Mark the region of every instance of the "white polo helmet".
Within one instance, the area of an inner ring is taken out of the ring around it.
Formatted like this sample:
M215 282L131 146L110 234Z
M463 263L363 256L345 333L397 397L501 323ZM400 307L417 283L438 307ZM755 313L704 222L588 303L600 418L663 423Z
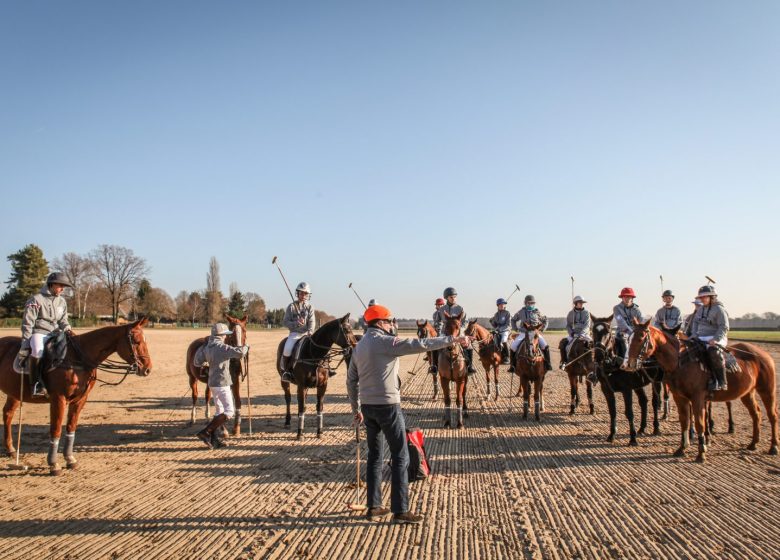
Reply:
M296 287L296 292L303 292L307 294L311 294L311 292L310 285L306 282L300 282Z

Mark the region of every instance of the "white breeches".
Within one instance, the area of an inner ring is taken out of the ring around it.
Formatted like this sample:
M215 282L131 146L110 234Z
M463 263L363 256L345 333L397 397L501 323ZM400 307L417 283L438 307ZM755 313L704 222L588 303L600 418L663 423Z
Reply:
M504 332L499 332L494 335L495 337L499 339L499 343L502 344L506 342L507 342L510 332L508 331Z
M290 332L286 340L283 351L283 357L290 357L296 342L301 338L305 336L305 333Z
M215 416L217 416L224 413L227 417L229 419L233 417L235 413L234 401L231 386L226 386L222 387L210 387L215 407Z
M698 336L697 339L703 342L707 343L714 339L714 336ZM724 340L722 345L725 346L729 344L727 340L728 339Z
M568 344L567 342L566 350L567 354L570 352L573 345L576 340L581 339L587 342L592 342L592 338L590 336L578 334L574 336L567 336Z
M510 350L516 351L525 338L525 333L521 331L517 337L516 337L510 346ZM540 334L538 337L538 342L539 346L542 350L546 348L547 344L543 337Z
M30 347L31 351L30 355L35 358L40 358L43 356L45 343L47 339L51 336L51 333L33 333L30 339Z

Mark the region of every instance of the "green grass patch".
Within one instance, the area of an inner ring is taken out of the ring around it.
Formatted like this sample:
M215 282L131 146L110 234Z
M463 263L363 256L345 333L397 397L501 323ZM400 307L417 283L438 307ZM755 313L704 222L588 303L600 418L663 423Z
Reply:
M731 330L728 334L728 340L754 340L772 342L780 342L780 331L755 331Z

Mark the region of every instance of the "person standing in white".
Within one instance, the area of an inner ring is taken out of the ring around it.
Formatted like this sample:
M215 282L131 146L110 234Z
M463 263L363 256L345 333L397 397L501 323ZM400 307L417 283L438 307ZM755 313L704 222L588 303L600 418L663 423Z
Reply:
M299 339L314 332L315 328L315 316L313 307L309 302L311 295L311 290L308 282L300 282L296 288L296 301L287 306L283 321L284 326L288 328L290 332L285 342L281 359L280 369L282 369L281 380L287 382L295 382L290 369L290 358L296 343Z

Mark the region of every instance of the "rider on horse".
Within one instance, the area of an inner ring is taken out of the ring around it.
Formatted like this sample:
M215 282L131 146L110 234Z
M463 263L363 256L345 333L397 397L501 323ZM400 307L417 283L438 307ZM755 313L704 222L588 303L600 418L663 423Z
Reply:
M560 369L563 369L568 361L569 353L575 341L579 339L584 341L588 344L592 342L591 333L591 317L589 312L585 309L584 304L588 302L578 295L573 298L573 308L567 315L566 321L567 337L563 340L567 341L560 346L561 356L561 362Z
M511 319L512 328L525 335L526 331L525 324L534 325L541 324L538 337L538 343L544 357L545 368L547 372L552 370L549 347L545 340L540 334L548 327L548 320L535 306L535 299L533 295L526 295L524 301L525 307L521 308ZM525 336L517 336L512 343L510 347L511 352L509 372L514 372L515 358L515 354L518 348L525 338Z
M506 309L507 301L503 298L499 298L496 302L498 309L494 316L491 318L490 323L495 330L494 340L496 345L500 350L502 358L502 364L509 364L509 358L508 338L511 330L511 313Z
M696 298L691 302L694 306L694 311L690 315L686 316L683 322L683 331L686 337L690 338L692 334L693 322L696 312L702 305L701 300Z
M215 406L215 415L206 427L195 435L209 448L218 448L227 445L217 435L217 430L234 415L235 411L232 390L232 377L230 371L230 358L242 358L248 353L249 346L234 347L225 343L226 336L232 334L225 323L216 323L212 328L211 335L204 350L205 358L209 365L208 384L211 391Z
M728 343L727 336L729 329L729 319L725 307L717 298L717 294L714 287L710 285L700 287L697 298L703 303L695 312L692 323L691 337L706 344L707 354L715 379L710 381L709 391L727 390L725 357L722 351Z
M441 336L443 326L443 322L439 314L441 307L445 305L445 300L442 298L437 298L435 301L435 310L432 317L432 324L437 334L437 336Z
M467 316L464 309L456 303L457 293L456 288L449 287L444 290L443 295L446 301L442 306L438 308L435 314L434 326L436 327L438 322L437 333L441 332L440 328L444 325L447 315L454 317L462 313L461 324L467 324ZM469 374L477 372L473 365L473 349L470 347L464 350Z
M674 297L672 290L665 290L662 295L664 306L658 309L653 321L653 326L660 329L674 332L682 326L682 314L679 308L673 305Z
M296 288L296 301L288 305L285 312L283 323L290 331L285 343L282 355L280 367L282 371L281 378L282 382L295 382L290 369L290 358L298 340L313 333L315 329L315 315L314 310L309 300L311 296L311 290L308 282L300 282Z
M617 328L615 340L615 355L625 364L627 360L628 348L628 340L633 331L634 324L632 319L642 320L642 314L638 306L634 302L636 295L634 291L631 287L624 287L621 291L619 296L622 301L613 308L613 313Z
M22 350L29 351L28 365L30 376L31 390L32 396L41 396L46 394L42 379L41 362L46 342L57 329L69 334L72 332L68 319L67 301L61 295L65 287L73 287L65 275L60 272L53 272L47 277L46 285L42 287L39 293L32 296L26 301L22 322Z

